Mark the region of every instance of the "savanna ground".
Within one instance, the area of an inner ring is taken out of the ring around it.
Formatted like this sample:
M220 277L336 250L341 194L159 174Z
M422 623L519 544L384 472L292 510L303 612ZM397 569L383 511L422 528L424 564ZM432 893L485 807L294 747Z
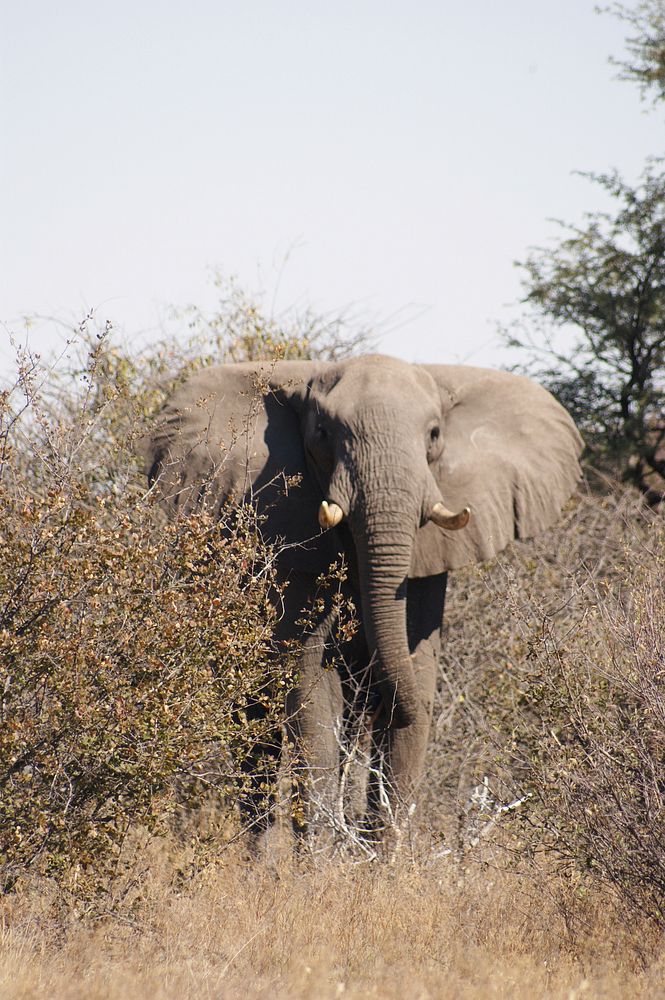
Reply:
M359 997L665 997L665 674L661 650L665 621L665 530L660 514L644 510L637 495L594 477L570 503L554 530L488 564L456 573L449 586L445 647L420 810L392 859L372 860L345 844L335 857L292 856L284 814L265 858L248 863L233 806L239 779L237 762L261 733L229 710L229 702L266 696L265 677L272 676L268 708L278 710L288 671L271 675L270 554L250 517L230 520L224 534L202 514L168 526L145 491L136 444L177 374L217 357L338 355L346 350L336 326L298 323L303 336L269 325L253 305L231 296L195 344L158 350L137 361L99 339L88 356L54 380L24 354L13 393L4 394L0 442L0 709L1 996L70 998Z
M275 869L250 867L232 854L188 885L178 884L177 870L182 859L174 845L155 845L144 861L147 873L131 909L84 923L76 912L63 913L55 892L35 890L5 903L0 964L0 995L18 998L201 998L242 997L529 998L655 998L663 995L665 964L653 930L632 920L627 924L608 902L544 872L518 876L476 860L466 864L426 862L356 868L337 864L308 869L286 864Z

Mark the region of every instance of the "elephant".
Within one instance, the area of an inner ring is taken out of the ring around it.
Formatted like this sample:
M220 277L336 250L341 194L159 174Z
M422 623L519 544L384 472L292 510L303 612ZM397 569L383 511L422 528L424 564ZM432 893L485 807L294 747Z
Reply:
M286 698L286 730L297 772L300 807L294 810L296 832L304 837L315 828L316 803L335 803L340 781L340 727L359 707L368 724L372 761L365 796L364 837L380 843L387 813L396 825L412 813L423 771L432 715L448 571L491 558L514 539L527 539L552 525L577 486L582 441L570 416L546 390L525 376L465 365L414 364L379 354L367 354L340 361L288 361L224 364L203 368L182 384L166 404L148 447L149 476L174 511L205 499L219 510L229 503L251 502L258 509L263 537L277 546L277 574L285 587L277 637L302 641L297 678ZM281 751L281 732L252 761L253 782L240 807L258 839L270 823L264 788L272 786ZM317 581L329 566L344 560L348 578L339 585L356 606L359 622L356 634L344 640L335 637L336 607L330 597L321 599ZM316 618L303 636L302 609L318 598Z

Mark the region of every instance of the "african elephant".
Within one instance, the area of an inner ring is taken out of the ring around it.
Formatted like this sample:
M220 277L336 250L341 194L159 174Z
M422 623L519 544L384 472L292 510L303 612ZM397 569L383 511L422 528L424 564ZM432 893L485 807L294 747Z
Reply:
M300 637L304 642L297 683L287 698L288 729L297 761L318 799L336 796L339 765L339 722L360 696L371 725L375 760L367 793L366 831L378 831L385 807L395 816L410 810L423 769L432 711L448 570L493 557L511 541L532 536L551 525L578 482L581 439L570 417L549 393L526 377L468 366L411 364L382 355L365 355L340 362L292 361L230 364L204 368L182 385L168 403L149 446L150 474L173 505L190 503L205 479L217 505L230 498L251 500L265 517L262 530L268 541L280 543L279 574L287 581L278 638ZM317 577L343 556L349 568L344 592L354 598L362 628L342 645L335 638L335 611L325 600L308 635L301 636L301 610L317 591ZM278 738L267 754L265 746L254 778L264 788L279 755ZM244 800L244 808L259 829L259 791ZM326 670L334 651L335 667Z

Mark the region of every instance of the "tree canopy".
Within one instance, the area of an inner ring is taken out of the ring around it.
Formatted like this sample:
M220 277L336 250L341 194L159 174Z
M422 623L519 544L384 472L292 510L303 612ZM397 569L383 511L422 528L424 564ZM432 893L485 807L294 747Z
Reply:
M584 434L596 463L635 484L652 502L662 499L658 477L665 478L665 421L663 417L665 398L665 175L652 160L637 186L631 187L615 173L586 175L610 194L616 205L615 212L588 213L582 226L560 223L565 235L552 246L535 248L520 266L524 273L525 302L530 308L527 335L512 335L511 344L529 349L531 356L530 367L571 412ZM557 348L557 329L574 334L573 348Z
M655 101L665 100L665 5L662 0L642 0L635 6L628 7L625 3L616 3L605 9L629 24L633 33L625 40L628 53L627 58L612 60L622 68L624 78L638 83L644 95L649 96Z
M665 174L662 160L650 157L640 179L633 186L615 172L584 174L611 196L611 210L587 213L581 225L558 222L564 234L549 247L535 247L524 261L516 262L523 272L524 299L530 312L508 338L509 344L528 349L531 360L521 367L538 376L571 412L585 436L595 465L636 485L651 504L665 499L665 231ZM610 60L622 69L622 78L636 83L654 103L665 99L665 3L661 0L642 0L632 5L616 2L597 10L615 15L630 26L625 58Z

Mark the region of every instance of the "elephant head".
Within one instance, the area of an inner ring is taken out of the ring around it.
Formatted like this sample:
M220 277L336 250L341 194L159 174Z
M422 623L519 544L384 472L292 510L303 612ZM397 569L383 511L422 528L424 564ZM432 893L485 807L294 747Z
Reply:
M269 540L284 543L282 565L319 574L352 543L357 563L362 617L390 725L410 725L417 711L414 677L406 635L406 579L436 574L493 556L513 539L531 536L551 525L578 481L581 440L570 418L550 394L530 380L512 374L462 366L418 366L375 354L336 363L284 362L208 367L185 383L169 402L150 446L151 473L173 505L190 504L201 497L201 482L214 503L251 498L265 515L264 533Z

